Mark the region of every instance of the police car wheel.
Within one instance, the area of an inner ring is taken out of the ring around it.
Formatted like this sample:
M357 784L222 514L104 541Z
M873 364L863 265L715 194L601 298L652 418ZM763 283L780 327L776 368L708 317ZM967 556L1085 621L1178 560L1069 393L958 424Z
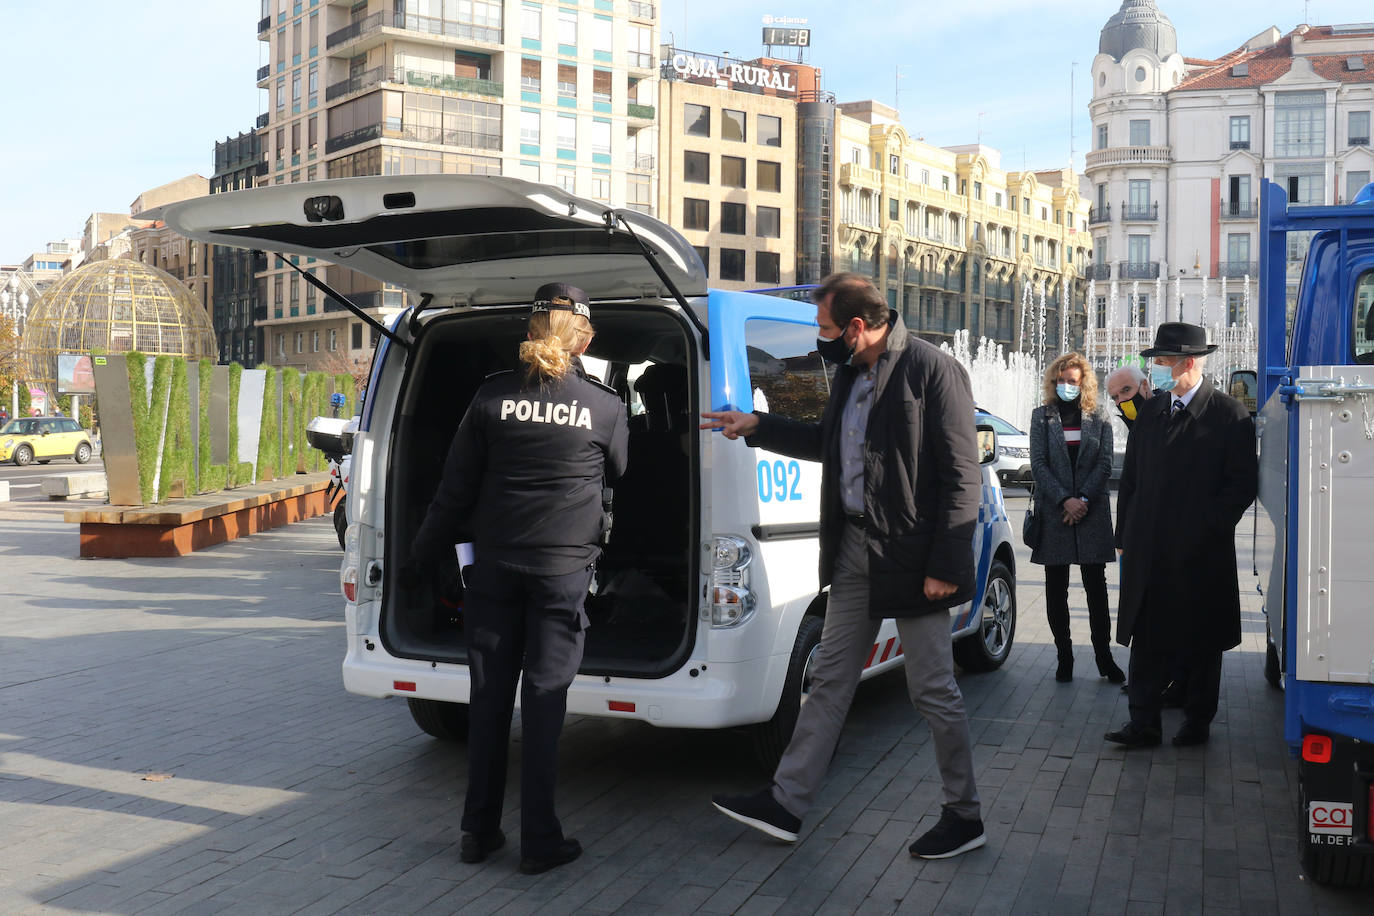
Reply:
M954 659L964 671L975 672L989 671L1001 667L1008 657L1014 640L1016 622L1016 603L1014 581L1009 569L1001 560L994 560L990 566L981 612L981 625L976 631L956 641L953 646Z
M346 504L345 500L341 498L335 508L333 518L333 523L341 550L345 545L345 535L347 527Z
M823 625L823 617L808 615L802 618L790 658L788 670L776 712L770 720L753 726L750 731L754 757L762 770L772 774L791 738L801 706L810 690L809 669L820 641Z
M416 724L427 734L438 739L448 741L466 741L468 733L469 708L466 704L454 703L417 698L408 698L407 701L410 712Z
M1339 887L1374 887L1374 856L1349 852L1351 847L1321 845L1312 840L1330 841L1341 837L1309 832L1309 803L1307 782L1300 774L1299 781L1298 829L1297 833L1303 869L1307 876L1318 884Z

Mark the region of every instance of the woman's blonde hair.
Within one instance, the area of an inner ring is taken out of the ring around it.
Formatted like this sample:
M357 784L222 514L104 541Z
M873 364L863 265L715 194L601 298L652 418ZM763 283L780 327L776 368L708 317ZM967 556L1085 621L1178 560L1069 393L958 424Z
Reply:
M526 384L561 379L570 367L573 354L579 352L593 336L593 329L588 318L565 309L532 312L528 324L529 338L519 344L519 360L526 365ZM572 300L565 297L555 297L552 303L572 306Z
M1042 382L1044 404L1053 404L1058 402L1056 387L1059 375L1065 370L1071 368L1078 368L1081 374L1080 389L1080 407L1085 414L1096 411L1098 404L1098 381L1095 373L1085 357L1077 351L1059 355L1045 370Z

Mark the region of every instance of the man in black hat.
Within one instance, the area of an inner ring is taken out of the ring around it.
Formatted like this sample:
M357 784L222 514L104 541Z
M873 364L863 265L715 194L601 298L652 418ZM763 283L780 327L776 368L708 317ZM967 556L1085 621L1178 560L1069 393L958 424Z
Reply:
M1165 391L1147 401L1129 438L1119 493L1116 544L1123 558L1117 639L1132 648L1129 669L1130 723L1104 737L1129 748L1159 745L1162 737L1161 694L1174 659L1183 656L1188 674L1183 725L1173 739L1175 747L1205 743L1217 709L1223 652L1240 642L1240 611L1234 529L1258 492L1255 425L1243 404L1213 387L1203 374L1206 355L1213 351L1202 327L1180 322L1162 323L1153 346L1140 354L1154 359L1152 381Z

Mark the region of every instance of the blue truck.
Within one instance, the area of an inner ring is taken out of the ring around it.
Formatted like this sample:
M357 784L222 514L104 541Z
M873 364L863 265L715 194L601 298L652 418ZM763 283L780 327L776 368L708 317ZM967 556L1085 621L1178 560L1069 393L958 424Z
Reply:
M1299 839L1304 870L1314 882L1340 886L1374 886L1374 525L1374 206L1374 183L1349 204L1337 206L1290 205L1283 187L1265 180L1261 187L1258 369L1256 382L1261 466L1255 561L1268 632L1265 674L1270 682L1285 689L1285 739L1300 765ZM1294 305L1288 305L1287 261L1310 238Z

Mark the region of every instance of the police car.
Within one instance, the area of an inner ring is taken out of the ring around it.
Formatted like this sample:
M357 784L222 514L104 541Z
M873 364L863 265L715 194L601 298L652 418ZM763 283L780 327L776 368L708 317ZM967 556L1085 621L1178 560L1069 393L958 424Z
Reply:
M629 467L614 491L614 524L588 599L585 660L567 698L572 714L640 719L664 727L747 727L765 766L781 755L808 689L808 666L820 638L827 599L817 582L819 465L758 450L696 428L699 410L732 406L819 419L831 380L815 349L814 305L773 296L708 289L702 264L690 243L663 222L518 179L468 176L397 176L282 185L185 201L163 210L172 229L196 240L331 261L407 290L410 307L380 331L354 448L342 586L348 640L342 673L346 690L371 697L405 697L419 727L440 738L464 738L470 685L459 580L447 575L417 598L395 580L441 475L447 447L473 393L488 374L514 366L534 290L549 279L571 283L590 294L596 335L585 364L623 399L630 424ZM983 499L973 544L979 577L976 599L950 612L956 659L966 671L994 670L1008 658L1016 626L1014 562L1007 512L990 462L996 458L995 432L983 428ZM900 665L903 649L889 620L868 655L865 678Z

